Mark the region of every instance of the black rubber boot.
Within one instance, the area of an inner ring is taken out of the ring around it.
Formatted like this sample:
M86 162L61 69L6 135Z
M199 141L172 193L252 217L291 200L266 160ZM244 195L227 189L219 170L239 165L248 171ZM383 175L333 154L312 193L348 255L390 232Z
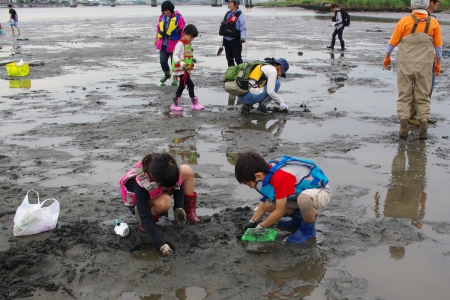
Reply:
M268 111L267 107L270 103L272 100L270 96L268 96L260 102L258 107L257 109L257 113L262 114L270 114L273 112L269 111Z

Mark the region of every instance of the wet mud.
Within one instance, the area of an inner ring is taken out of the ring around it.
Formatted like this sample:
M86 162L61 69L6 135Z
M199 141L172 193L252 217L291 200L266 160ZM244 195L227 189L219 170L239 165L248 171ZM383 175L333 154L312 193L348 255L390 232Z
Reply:
M249 34L243 53L245 61L267 57L285 57L290 63L288 77L283 80L280 94L291 109L291 113L268 116L241 115L239 102L223 92L221 80L226 66L225 56L215 56L221 41L216 31L226 8L206 8L207 18L195 7L179 6L188 23L195 23L201 33L193 43L198 62L193 78L197 95L205 110L192 112L186 91L182 97L183 113L174 115L169 109L176 87L158 83L161 75L157 53L153 49L153 24L159 11L137 12L135 18L113 16L99 12L99 17L23 21L23 41L3 36L0 64L22 57L32 62L29 89L9 89L9 80L20 80L0 73L0 187L3 192L0 219L0 299L339 299L446 298L450 263L450 222L446 197L450 191L446 180L450 172L449 111L449 59L443 59L442 68L432 99L432 117L439 123L430 126L428 141L418 141L418 129L410 125L410 137L405 141L397 139L398 121L395 108L396 91L395 70L383 71L381 66L386 44L395 23L356 22L344 34L348 49L345 53L325 51L331 36L330 24L299 8L273 10L258 8L246 11ZM333 191L331 203L317 214L317 236L299 247L282 242L293 230L275 226L278 232L273 252L269 254L248 253L240 239L243 233L241 226L249 220L258 201L258 194L237 183L234 177L234 165L237 153L253 149L268 159L286 154L314 159L328 174ZM175 226L172 211L157 223L164 237L176 250L172 257L163 257L151 246L148 236L137 231L137 223L121 200L118 185L121 176L141 155L155 151L166 151L174 155L179 163L189 163L195 171L200 225ZM56 230L32 236L17 238L12 235L14 212L30 188L38 189L42 199L57 198L62 205ZM114 218L129 224L132 233L124 239L114 234ZM24 51L15 55L12 46L19 42ZM450 35L450 26L442 25L444 40ZM90 8L76 8L82 12Z

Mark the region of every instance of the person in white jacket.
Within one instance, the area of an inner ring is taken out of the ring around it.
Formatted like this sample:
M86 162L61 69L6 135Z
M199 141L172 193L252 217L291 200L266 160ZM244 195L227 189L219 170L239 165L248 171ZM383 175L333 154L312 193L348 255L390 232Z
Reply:
M289 109L278 93L281 84L278 80L278 76L285 78L289 67L288 62L283 58L276 59L272 58L267 58L263 61L270 64L263 64L260 69L264 78L265 84L250 88L249 92L243 95L237 97L243 103L241 111L242 114L249 114L251 108L257 103L259 104L256 112L260 114L267 114L272 112L267 107L272 100L278 105L271 110L275 111L279 111L287 113ZM252 79L248 79L251 85L255 85L256 81Z

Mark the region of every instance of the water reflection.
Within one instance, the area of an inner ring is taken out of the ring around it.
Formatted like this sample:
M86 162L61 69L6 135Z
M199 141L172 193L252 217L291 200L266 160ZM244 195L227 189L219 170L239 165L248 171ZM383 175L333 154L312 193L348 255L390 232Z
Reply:
M296 295L289 295L291 296L295 296L296 299L302 299L312 294L318 284L324 278L326 271L325 265L326 261L323 257L315 257L303 262L297 263L295 266L279 270L268 270L265 276L274 281L273 282L281 288L271 292L267 296L277 300L279 296L284 296L281 290L284 285L284 280L296 279L297 280L306 283L295 288Z
M27 80L9 80L9 88L31 88L31 80L29 79L25 79Z
M177 148L179 146L169 145L169 153L176 157L179 156L184 164L198 164L198 161L197 161L200 156L195 145L190 145L188 149L181 150ZM180 144L193 137L195 136L184 136L186 137L176 138L173 141L174 144Z
M332 65L335 65L335 61L334 63L335 58L335 54L334 52L330 52L330 57L332 61L331 60ZM344 52L341 52L339 56L339 59L344 58Z
M391 258L397 261L403 259L405 255L405 248L402 244L401 246L389 246L389 250L390 256Z
M231 129L248 129L262 131L266 131L271 133L278 138L282 133L288 120L282 119L275 120L271 119L266 118L262 119L254 120L246 119L240 124L229 125Z
M236 105L241 104L241 103L238 98L237 96L229 94L228 100L228 104L229 106L233 106Z
M188 287L181 289L177 290L175 293L175 297L180 300L200 300L204 299L207 295L206 290L203 288L195 286L190 286L192 287Z
M390 184L387 192L382 215L389 217L398 218L411 218L411 224L419 229L423 226L420 221L425 216L425 206L427 195L424 191L426 187L426 143L422 141L415 143L403 143L399 145L397 153L393 159L391 173ZM378 192L374 195L375 201L374 211L378 218L381 214L379 210L380 196Z
M238 158L239 153L235 152L227 152L226 155L227 161L231 164L229 165L235 166Z

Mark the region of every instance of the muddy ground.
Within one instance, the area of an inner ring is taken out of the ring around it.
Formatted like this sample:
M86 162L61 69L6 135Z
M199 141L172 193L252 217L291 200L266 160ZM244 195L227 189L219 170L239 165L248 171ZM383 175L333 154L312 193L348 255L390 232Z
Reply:
M415 152L425 151L439 160L427 167L442 175L434 196L447 195L450 151L448 110L432 111L438 124L430 130L430 139L422 144L417 143L417 130L413 128L408 141L399 141L396 134L398 123L394 110L388 113L371 113L371 104L364 113L337 108L331 97L345 85L359 88L381 88L395 101L395 82L388 83L376 77L354 76L352 70L359 67L381 68L385 46L395 23L357 22L345 37L349 50L343 57L336 51L335 58L323 49L330 41L328 22L312 18L296 18L292 9L271 17L256 14L248 17L249 41L244 52L248 60L276 55L287 57L291 65L288 78L281 83L297 85L297 92L281 92L292 111L287 115L261 116L244 116L239 113L239 106L223 92L221 81L225 66L225 56L215 57L220 40L217 33L220 16L204 16L196 23L201 34L195 41L198 68L193 77L201 103L207 104L204 111L191 111L185 91L182 101L185 109L181 116L170 113L170 102L176 87L160 84L158 57L152 45L154 17L66 19L23 21L21 38L2 37L1 62L20 58L34 62L31 67L31 89L8 89L7 80L2 83L0 94L0 183L2 194L0 253L0 299L377 299L388 299L382 288L376 289L371 279L354 275L341 265L343 260L377 247L387 247L396 261L402 259L407 247L434 244L441 267L448 268L450 223L448 217L411 216L400 207L394 215L367 213L372 209L360 200L374 197L373 181L386 177L376 185L389 190L402 182L388 182L389 173L375 172L382 166L390 166L392 156L360 165L357 150L364 147L411 147ZM334 162L341 161L360 167L360 175L333 169L330 183L333 189L332 203L318 213L317 237L300 247L281 243L290 232L280 227L273 254L250 254L240 240L242 224L248 221L258 200L257 194L237 184L233 174L233 163L237 152L253 149L268 158L286 154L322 161L331 169ZM196 174L199 212L203 223L193 226L176 227L170 217L160 220L159 227L166 239L176 246L175 256L164 258L150 247L148 237L136 231L137 224L122 202L117 183L122 173L144 154L155 151L169 151L182 163L190 163ZM55 198L61 202L60 222L54 231L18 239L12 235L14 213L25 194L31 188L38 189L42 199ZM316 132L302 131L302 126L326 124L330 121L344 123L350 118L377 128L368 134L334 133L332 127L324 138L310 139ZM445 107L450 93L449 76L449 60L444 58L434 101ZM113 233L113 221L117 218L128 223L132 229L129 237L121 238ZM322 96L310 96L315 88L301 83L325 77ZM426 290L430 299L441 299L446 287L439 285ZM284 124L301 124L287 138L281 135ZM12 55L12 43L21 45L24 53ZM450 36L450 26L442 26L444 38ZM316 53L317 58L306 59L309 53ZM305 135L306 142L299 142L298 135ZM10 80L6 73L2 71L0 78ZM427 180L419 175L419 183ZM301 50L304 60L296 54ZM305 111L305 102L311 111Z

